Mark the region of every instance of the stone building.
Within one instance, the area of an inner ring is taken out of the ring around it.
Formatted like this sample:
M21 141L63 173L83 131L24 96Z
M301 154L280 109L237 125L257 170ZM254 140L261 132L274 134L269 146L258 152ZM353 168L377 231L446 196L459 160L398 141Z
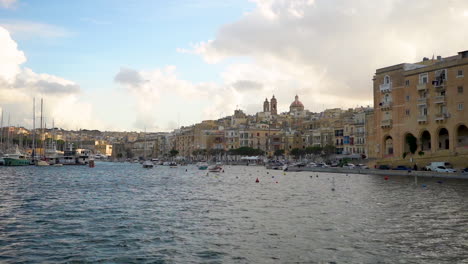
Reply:
M413 63L404 63L377 69L373 81L374 103L375 107L374 120L376 127L375 135L376 149L376 157L383 159L380 163L393 163L405 161L422 167L431 161L448 161L453 163L457 166L467 166L468 148L468 112L466 103L468 99L468 82L464 75L468 72L468 51L462 51L457 55L443 58L439 56L435 59L424 58L421 62Z

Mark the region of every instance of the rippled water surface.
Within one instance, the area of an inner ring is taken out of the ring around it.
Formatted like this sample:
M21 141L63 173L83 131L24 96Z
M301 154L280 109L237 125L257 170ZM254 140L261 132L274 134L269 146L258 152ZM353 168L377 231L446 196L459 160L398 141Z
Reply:
M261 167L226 166L224 173L215 174L197 170L193 165L174 169L159 166L152 169L144 169L138 164L98 163L95 168L81 167L0 167L0 263L7 263L204 263L396 263L468 263L468 181L418 178L419 185L415 187L413 178L393 177L386 181L382 176L326 174L322 173L268 171ZM254 183L257 176L261 183ZM335 192L331 189L335 181Z

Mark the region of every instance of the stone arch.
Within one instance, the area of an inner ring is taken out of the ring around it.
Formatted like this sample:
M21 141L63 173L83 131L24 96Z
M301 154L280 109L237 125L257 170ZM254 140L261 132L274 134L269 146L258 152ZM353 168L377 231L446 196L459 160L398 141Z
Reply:
M393 155L394 151L393 146L393 138L389 135L388 135L384 137L383 141L384 151L384 155L389 156Z
M417 139L413 134L408 132L407 134L406 132L403 138L404 146L403 148L405 153L415 153L418 147L418 144Z
M438 132L437 134L438 136L438 149L441 150L448 150L450 146L449 134L448 130L445 127L441 127Z
M421 133L420 138L420 147L421 151L430 151L431 149L431 135L429 131L427 130L425 130Z
M457 147L468 147L468 128L466 125L462 124L461 124L457 126L456 131L456 139Z

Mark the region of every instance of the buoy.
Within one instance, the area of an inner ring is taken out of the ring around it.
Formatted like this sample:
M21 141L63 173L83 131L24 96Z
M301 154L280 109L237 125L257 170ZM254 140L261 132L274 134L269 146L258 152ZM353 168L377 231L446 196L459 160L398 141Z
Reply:
M284 175L286 175L285 171L283 174Z
M426 184L422 184L423 189L424 188L428 186Z
M187 172L187 168L185 171Z
M444 181L439 181L441 180L437 181L437 183L442 184L443 182Z
M389 178L390 177L386 176L385 175L384 180L388 180Z
M266 173L269 174L269 172Z
M330 189L333 191L335 191L335 188Z
M278 181L275 182L278 183Z
M311 178L313 178L312 174L310 177Z
M222 171L224 174L224 169Z
M257 177L255 182L258 183L259 183L259 179Z
M320 176L316 175L317 178Z
M274 176L271 177L274 178Z

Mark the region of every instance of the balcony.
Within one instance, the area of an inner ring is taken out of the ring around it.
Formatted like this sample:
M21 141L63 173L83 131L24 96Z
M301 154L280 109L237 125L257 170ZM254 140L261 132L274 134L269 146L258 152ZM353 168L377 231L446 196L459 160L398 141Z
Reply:
M418 106L423 106L427 104L427 98L425 97L423 98L418 98L417 102Z
M392 82L387 83L381 84L380 85L380 91L384 93L389 92L391 92L392 86Z
M419 115L417 119L418 123L426 123L427 121L427 115Z
M437 104L444 104L446 101L446 99L444 95L442 95L434 97L434 103Z
M437 122L442 122L449 118L450 116L450 114L448 113L437 113L435 116L436 123Z
M433 86L437 89L445 89L446 83L445 85L445 81L441 80L437 80L432 82Z
M427 83L421 83L423 84L418 84L417 86L417 90L419 91L423 91L427 90Z
M388 128L392 127L392 120L390 119L384 119L386 120L382 120L381 123L381 128Z
M392 102L381 102L380 105L381 110L383 111L390 110L392 107Z

